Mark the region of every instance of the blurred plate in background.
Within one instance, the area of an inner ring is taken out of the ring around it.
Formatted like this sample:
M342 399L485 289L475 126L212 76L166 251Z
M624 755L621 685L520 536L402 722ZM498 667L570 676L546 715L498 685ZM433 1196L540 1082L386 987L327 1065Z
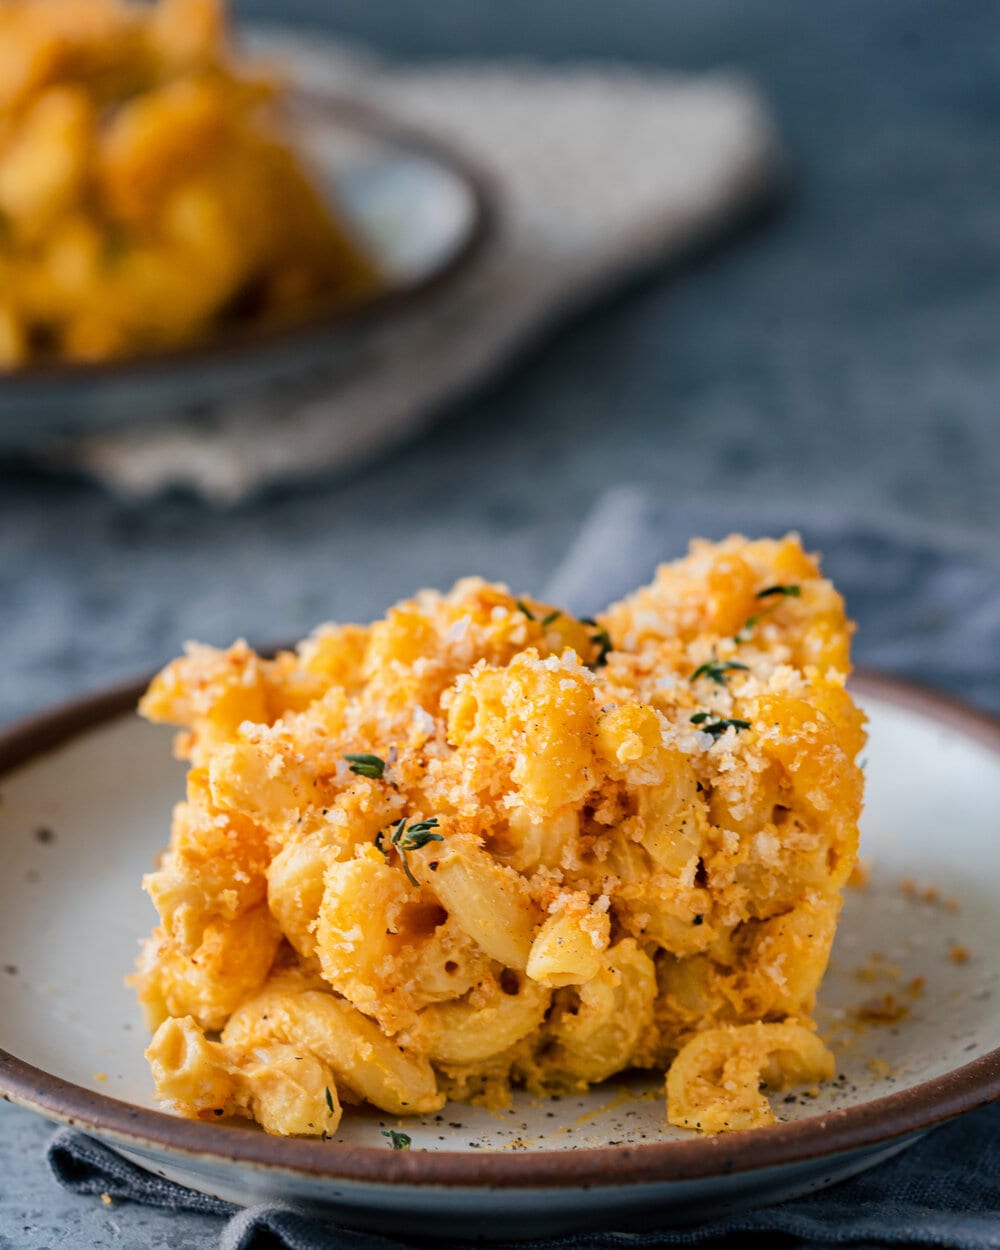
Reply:
M312 93L294 99L294 137L345 219L374 260L385 282L381 291L361 304L284 325L248 328L181 350L108 363L44 365L0 375L0 451L36 446L52 436L178 415L203 416L218 404L287 386L332 383L363 355L366 338L390 323L394 315L462 271L488 234L487 196L478 175L460 158L431 138L408 131L360 103Z

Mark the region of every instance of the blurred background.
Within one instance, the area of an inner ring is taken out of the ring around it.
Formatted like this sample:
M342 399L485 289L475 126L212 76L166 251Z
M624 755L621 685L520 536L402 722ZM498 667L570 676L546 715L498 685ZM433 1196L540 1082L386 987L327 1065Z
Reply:
M332 84L350 93L377 78L376 103L459 147L490 181L495 233L468 302L482 342L464 347L465 305L411 305L402 354L387 316L375 355L358 354L365 402L351 401L366 455L334 468L308 442L323 436L325 407L292 424L282 396L254 425L238 403L222 424L202 410L187 423L109 443L88 459L77 446L0 437L0 633L7 670L0 686L0 723L165 662L186 641L293 640L324 619L371 619L398 597L475 572L541 595L607 490L634 485L660 510L781 515L803 525L869 522L898 536L892 550L868 543L861 614L886 661L1000 707L1000 680L989 648L997 629L996 594L974 605L983 567L1000 568L1000 318L1000 15L990 0L841 0L835 6L780 0L246 0L234 9L237 25L270 22L348 42ZM113 1216L42 1181L45 1124L7 1107L0 1148L0 1231L24 1228L24 1245L202 1245L210 1220L132 1207ZM421 392L424 420L383 440L381 375L392 366L392 400ZM219 464L240 489L175 488L159 462L184 454L188 478ZM15 372L0 381L0 430L32 430L29 408ZM558 294L531 317L511 296L511 272ZM552 170L541 168L533 134L553 123L574 143L552 142ZM896 651L896 599L914 582L903 616L923 643ZM558 119L516 89L528 63L537 89L560 100ZM956 576L949 558L913 556L907 544L978 555ZM676 145L641 140L638 118L655 113ZM0 92L25 63L0 36ZM504 106L503 153L476 129ZM533 250L503 241L512 202ZM153 403L141 379L122 404L139 419ZM86 392L71 381L61 394L67 417L82 412ZM532 174L519 189L507 184L514 152ZM720 71L738 84L720 101L711 84ZM696 166L711 190L686 202ZM18 179L0 175L0 198L20 195ZM269 473L268 464L291 459L297 473ZM611 114L635 108L635 129ZM680 554L658 549L640 563Z
M990 3L844 0L833 9L787 0L476 0L440 0L420 5L394 0L247 0L236 8L237 21L280 20L302 29L316 27L406 63L524 59L560 67L579 61L699 75L722 68L744 76L760 90L787 155L789 176L772 203L682 261L645 267L444 410L436 423L349 470L267 487L226 507L177 490L149 499L126 499L85 476L10 454L0 464L0 626L9 670L0 692L0 717L5 720L171 657L187 637L224 644L240 633L257 640L296 637L324 618L369 619L402 594L473 571L540 592L602 491L635 482L661 500L758 500L857 515L894 516L916 531L936 530L987 547L1000 545L1000 458L998 325L1000 53L996 7Z

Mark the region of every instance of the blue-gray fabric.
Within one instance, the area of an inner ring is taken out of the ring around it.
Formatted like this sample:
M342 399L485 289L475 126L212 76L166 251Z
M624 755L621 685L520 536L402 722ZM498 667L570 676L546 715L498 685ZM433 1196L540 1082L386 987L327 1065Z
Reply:
M997 1250L1000 1245L1000 1106L979 1110L933 1132L887 1164L831 1188L780 1205L729 1217L709 1225L637 1234L590 1233L555 1239L496 1244L495 1250L645 1250L677 1246L713 1250L717 1247L813 1250L822 1247L949 1247L955 1250ZM440 1241L405 1241L320 1224L287 1209L266 1205L238 1210L140 1171L100 1144L72 1130L61 1130L50 1144L49 1160L57 1180L74 1192L131 1201L227 1216L220 1224L219 1250L393 1250L440 1245Z
M682 554L691 533L717 538L734 531L755 535L797 528L809 547L824 552L824 570L846 595L850 612L859 624L855 653L859 663L939 686L1000 714L1000 559L987 548L971 550L934 533L903 532L870 518L792 515L774 506L735 509L709 500L679 506L624 487L609 493L597 506L545 595L575 612L594 612L648 578L658 562ZM832 1188L768 1208L729 1217L707 1225L638 1234L592 1233L517 1243L521 1250L615 1247L747 1247L751 1246L952 1247L956 1250L1000 1250L1000 1105L979 1110L935 1131L889 1163ZM323 1225L284 1208L265 1206L239 1210L139 1170L99 1143L73 1130L61 1130L50 1143L49 1160L55 1179L74 1192L220 1216L220 1250L384 1250L440 1243L400 1240Z

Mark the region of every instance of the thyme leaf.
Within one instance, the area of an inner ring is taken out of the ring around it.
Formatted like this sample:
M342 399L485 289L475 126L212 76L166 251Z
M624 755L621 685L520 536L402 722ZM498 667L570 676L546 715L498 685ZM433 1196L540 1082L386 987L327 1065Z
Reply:
M612 642L607 630L599 625L592 617L580 617L580 623L590 628L593 632L590 637L590 642L598 648L598 653L594 660L587 666L593 670L606 664L608 656L613 649Z
M691 675L689 679L692 683L701 677L706 677L721 687L726 684L726 673L732 671L749 671L747 664L731 661L720 661L713 659L700 665Z
M392 1129L383 1129L380 1134L388 1139L391 1150L410 1150L412 1142L411 1138L407 1133Z
M325 1090L325 1099L328 1107L331 1114L335 1114L335 1108L330 1088L326 1085Z
M401 836L396 843L398 849L409 850L419 849L431 841L443 841L443 835L431 831L438 827L438 819L434 817L427 820L412 823Z
M801 597L801 587L797 584L776 584L765 588L756 593L755 597L759 600L772 600L762 610L748 617L733 639L737 644L748 641L750 633L763 617L775 610L786 597Z
M515 601L517 607L530 621L539 623L543 629L547 628L555 622L562 614L561 609L554 609L550 611L543 617L539 618L531 608L522 600L519 599Z
M764 599L776 596L780 598L791 597L800 597L801 593L801 587L797 584L776 584L758 591L755 597L758 599Z
M701 732L707 733L716 740L730 728L738 731L751 729L751 722L738 718L729 718L717 717L712 713L703 711L693 714L690 718L690 722L698 726Z
M740 629L733 637L733 641L738 644L748 641L751 633L753 629L765 613L760 613L748 616Z
M377 755L365 753L347 753L342 758L349 763L351 772L357 775L373 779L382 779L386 765L384 760Z

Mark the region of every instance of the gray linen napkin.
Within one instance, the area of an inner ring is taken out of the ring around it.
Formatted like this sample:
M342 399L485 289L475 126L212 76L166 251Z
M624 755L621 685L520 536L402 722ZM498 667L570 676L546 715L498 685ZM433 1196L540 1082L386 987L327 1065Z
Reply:
M785 508L721 505L708 501L673 506L627 488L613 491L599 503L547 591L547 597L577 612L595 611L649 577L658 561L682 554L692 533L717 538L735 530L757 535L798 527L808 545L824 552L824 569L846 594L851 613L859 622L856 653L860 662L943 686L1000 714L1000 552L987 544L977 548L929 531L916 535L884 521L792 514ZM820 1193L698 1227L633 1234L597 1233L519 1243L520 1250L567 1250L578 1247L629 1247L790 1245L799 1248L845 1245L857 1247L946 1246L961 1250L1000 1250L1000 1108L983 1109L935 1131L890 1163ZM62 1130L53 1139L47 1157L57 1181L74 1192L229 1217L220 1230L220 1250L397 1250L410 1243L319 1224L281 1207L261 1206L240 1211L140 1171L103 1146L74 1131Z

